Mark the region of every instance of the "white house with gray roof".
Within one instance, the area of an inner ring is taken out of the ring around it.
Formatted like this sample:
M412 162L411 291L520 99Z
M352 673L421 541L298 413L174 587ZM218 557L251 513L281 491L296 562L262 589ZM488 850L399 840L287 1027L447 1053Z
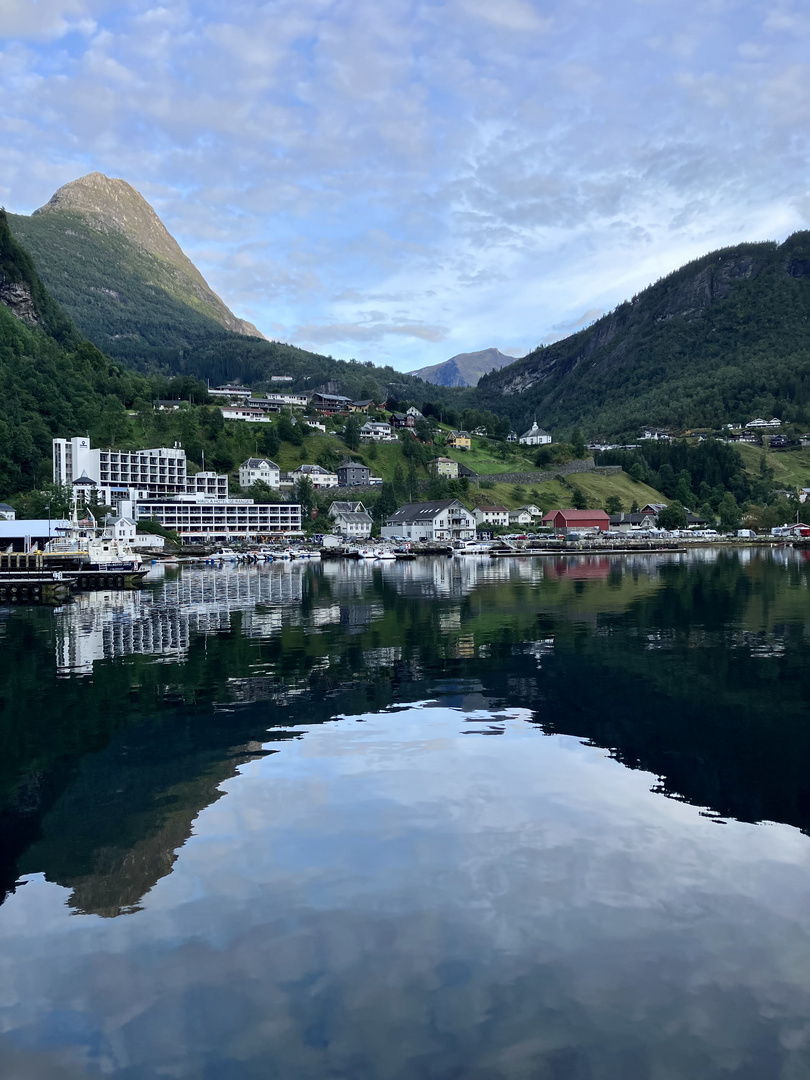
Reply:
M380 533L385 539L399 536L415 541L442 541L475 539L476 530L476 519L457 499L407 504L388 517Z
M334 516L334 531L339 533L344 537L356 539L365 539L370 537L372 529L372 518L367 512L341 511Z
M278 488L280 483L280 469L275 463L268 459L249 458L239 466L239 479L241 488L248 488L258 481L262 481L272 488Z

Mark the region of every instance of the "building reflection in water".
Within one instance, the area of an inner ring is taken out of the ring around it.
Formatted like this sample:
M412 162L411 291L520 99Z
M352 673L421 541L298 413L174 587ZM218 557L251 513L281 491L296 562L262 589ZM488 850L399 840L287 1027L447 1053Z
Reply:
M267 636L281 628L281 609L287 607L294 620L299 618L304 568L301 564L284 564L284 569L272 573L238 568L220 570L188 568L174 576L166 577L159 588L134 591L100 591L77 594L73 601L57 610L55 633L57 672L62 675L90 674L96 661L136 654L144 654L175 661L185 659L192 635L230 631L234 613L243 613L242 634L249 637Z
M338 626L346 636L361 635L385 616L387 594L420 601L461 601L487 586L510 584L530 586L545 582L599 582L626 576L658 582L663 571L674 566L707 566L728 555L719 548L696 548L684 554L639 554L619 556L576 555L571 557L496 559L472 556L419 559L413 561L378 563L368 560L332 560L319 563L287 562L258 567L186 568L175 572L156 567L142 591L106 591L78 594L72 602L55 610L54 631L57 673L61 676L90 675L96 662L140 654L171 662L183 662L193 636L230 632L235 615L240 616L240 635L253 639L270 639L286 626L305 626L310 633ZM453 639L451 653L462 658L473 655L475 644L470 635L462 633L462 608L444 604L437 614L438 632ZM768 554L780 566L803 565L807 553L783 547ZM759 554L744 548L732 554L740 566L749 567Z

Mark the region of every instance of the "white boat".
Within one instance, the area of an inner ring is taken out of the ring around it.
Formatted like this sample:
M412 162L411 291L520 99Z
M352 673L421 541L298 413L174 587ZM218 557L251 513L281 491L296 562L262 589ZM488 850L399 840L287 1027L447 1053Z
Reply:
M373 549L365 548L359 550L359 557L363 559L375 559L378 557L377 552Z
M81 564L82 569L130 572L141 570L143 562L142 556L131 548L127 543L99 530L95 520L90 513L80 521L75 513L68 529L59 530L63 534L47 542L44 549L49 556L56 556L68 562Z
M386 549L378 549L376 554L376 558L380 560L387 561L391 560L396 561L396 556L394 552Z
M238 560L240 556L239 553L231 549L225 548L220 548L209 557L209 560L213 561L234 562Z
M454 549L455 555L489 555L492 546L490 543L471 540L459 544Z

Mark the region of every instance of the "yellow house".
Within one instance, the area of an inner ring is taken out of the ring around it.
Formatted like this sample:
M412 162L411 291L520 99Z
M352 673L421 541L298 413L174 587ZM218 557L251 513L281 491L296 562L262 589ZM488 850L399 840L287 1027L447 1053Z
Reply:
M451 431L448 435L445 443L455 449L469 451L471 448L471 436L465 431Z
M459 478L459 467L458 462L450 458L439 456L431 463L437 476L442 476L453 479Z

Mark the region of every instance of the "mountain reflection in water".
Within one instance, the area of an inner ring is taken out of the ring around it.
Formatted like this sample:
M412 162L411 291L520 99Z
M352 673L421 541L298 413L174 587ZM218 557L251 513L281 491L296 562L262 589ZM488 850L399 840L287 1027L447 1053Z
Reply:
M805 838L787 828L756 829L756 821L810 828L808 627L810 568L801 553L705 550L686 555L538 560L437 559L375 565L365 561L155 572L145 591L84 594L63 608L5 610L1 615L0 885L9 896L0 914L9 984L0 1050L17 1069L74 1067L147 1077L159 1067L179 1076L629 1077L806 1076L804 1020L810 989L783 955L801 956L810 879ZM86 1010L45 1039L46 1010L68 1010L66 984L47 977L46 941L87 991ZM116 1041L100 988L107 951L115 951L132 984L115 1005L129 1015L126 1039ZM198 1017L200 1049L160 1050L152 1033L181 1006ZM97 916L132 931L92 930L98 944L79 956L69 946L61 911ZM629 1009L656 1011L669 1032L638 1031L608 1003L617 986ZM728 1042L722 1053L687 1017L686 987ZM189 979L178 984L173 955L185 955ZM173 984L167 998L143 980ZM279 1068L260 1071L272 1046ZM54 997L40 1016L35 1002Z

